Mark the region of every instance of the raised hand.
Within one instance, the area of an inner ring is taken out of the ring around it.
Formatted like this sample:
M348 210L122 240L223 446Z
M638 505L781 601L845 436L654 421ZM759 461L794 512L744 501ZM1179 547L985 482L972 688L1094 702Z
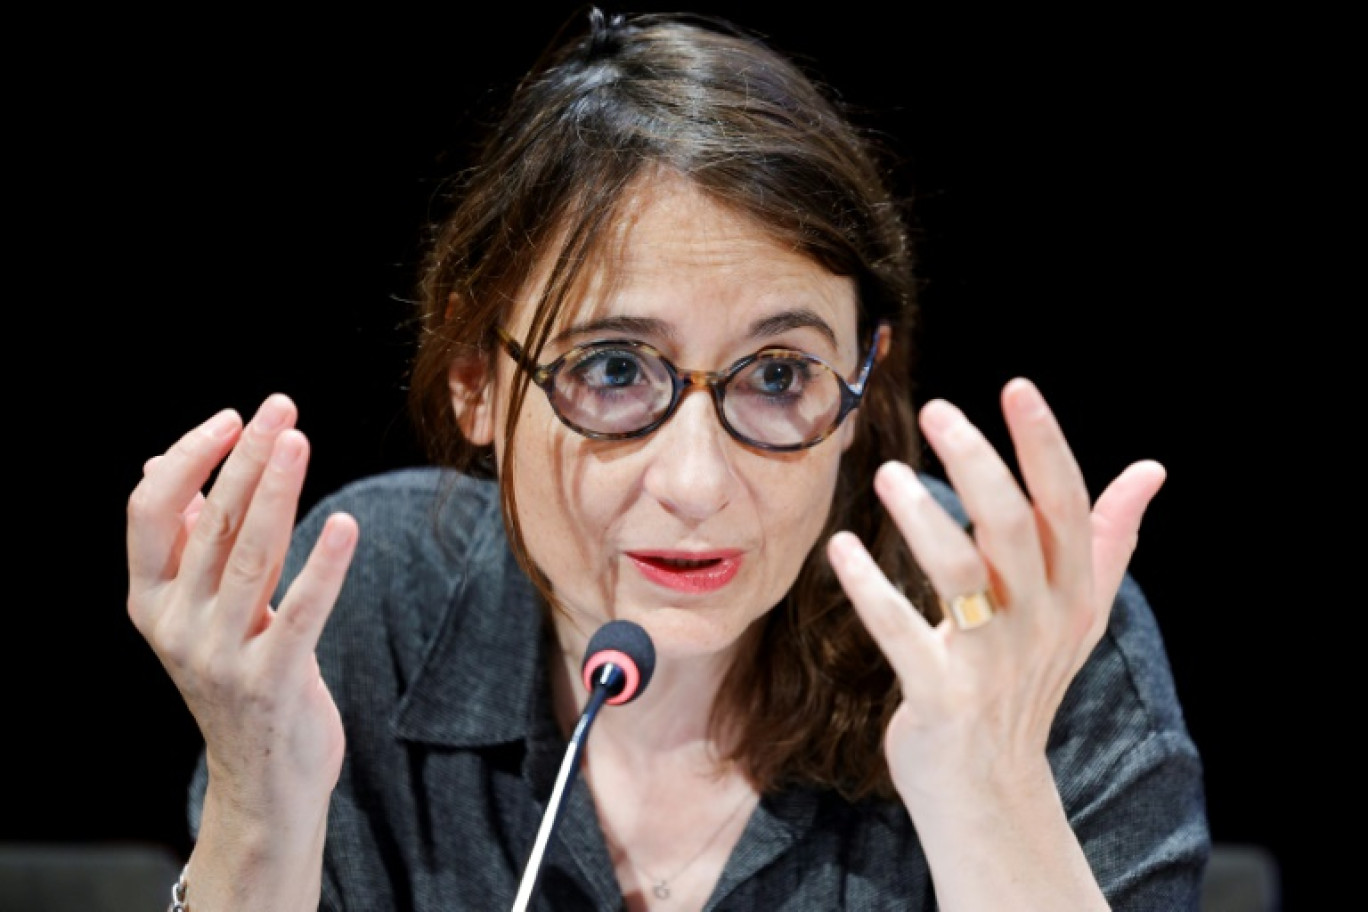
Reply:
M969 533L939 505L907 466L890 462L878 471L874 486L945 606L958 597L986 592L993 616L980 626L962 630L949 614L933 627L884 576L852 533L840 532L829 541L828 554L847 594L899 677L903 698L886 731L886 751L895 784L925 837L938 831L983 839L1002 838L1010 845L1053 845L1048 832L1068 841L1045 754L1050 727L1066 689L1104 632L1113 601L1135 547L1144 510L1165 479L1164 468L1151 460L1133 463L1093 503L1065 437L1039 391L1028 380L1016 379L1005 386L1000 400L1024 483L1024 491L1001 456L957 408L942 400L925 404L920 416L923 433L941 461L973 524ZM945 858L942 869L982 870L978 864L958 865L954 848L928 845L929 859ZM1032 867L1024 863L1014 873L1029 879ZM1014 870L1010 858L997 858L1005 870Z
M149 460L127 504L128 614L169 673L204 736L210 776L204 826L220 823L238 838L316 842L343 759L344 734L337 708L319 672L313 649L340 589L358 537L356 521L343 513L330 517L310 557L278 607L270 604L290 541L309 455L308 440L295 426L298 410L287 396L276 394L266 399L245 429L237 413L226 409L179 439L166 453ZM200 493L222 463L207 496Z

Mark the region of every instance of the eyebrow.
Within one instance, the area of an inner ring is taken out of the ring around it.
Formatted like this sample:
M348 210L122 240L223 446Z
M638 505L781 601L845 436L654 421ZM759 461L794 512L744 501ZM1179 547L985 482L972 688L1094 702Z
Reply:
M562 342L574 336L614 333L635 336L652 336L673 340L678 336L673 324L658 318L619 315L603 317L570 325L552 337L552 342ZM827 321L810 308L794 308L756 320L749 327L746 337L758 340L790 330L808 328L816 330L834 347L838 346L835 332Z
M752 323L749 333L751 338L760 338L777 334L794 329L811 328L823 335L833 348L837 348L838 344L835 333L829 323L815 312L805 307L780 312Z
M559 343L576 336L589 335L620 334L635 336L658 336L672 339L675 334L671 324L658 318L638 317L621 315L597 318L592 320L571 324L561 331L553 335L549 341Z

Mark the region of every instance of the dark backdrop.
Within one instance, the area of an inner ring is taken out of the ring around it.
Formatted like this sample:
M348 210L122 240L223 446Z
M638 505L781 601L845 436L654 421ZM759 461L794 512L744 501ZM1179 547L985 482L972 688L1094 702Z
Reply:
M11 338L11 452L21 465L11 600L18 633L7 640L11 728L0 839L161 841L185 853L184 788L199 743L189 715L124 612L123 508L144 460L225 404L249 413L273 389L291 393L315 449L304 505L352 477L418 460L403 417L404 321L418 239L439 176L458 159L471 114L526 66L570 6L511 4L430 19L241 20L201 13L192 20L53 23L38 39L48 54L22 81L14 197L35 200L11 272L25 279ZM1265 228L1268 174L1278 168L1261 111L1280 67L1243 43L1230 25L1117 12L1102 20L910 12L896 25L869 3L803 12L712 5L812 62L904 155L894 182L915 200L925 291L919 397L946 395L1005 443L995 397L1011 375L1033 376L1058 411L1094 492L1133 458L1158 457L1171 471L1146 520L1133 568L1155 605L1190 724L1206 761L1212 829L1217 840L1261 843L1276 852L1291 902L1307 887L1313 852L1294 837L1296 757L1271 710L1296 673L1279 621L1285 601L1277 500L1249 477L1286 462L1269 444L1268 407L1256 381L1281 332L1256 316L1279 303Z

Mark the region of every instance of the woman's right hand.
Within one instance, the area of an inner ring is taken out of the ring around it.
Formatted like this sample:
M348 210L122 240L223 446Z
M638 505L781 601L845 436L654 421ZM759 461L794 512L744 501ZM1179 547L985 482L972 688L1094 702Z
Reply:
M182 437L165 453L149 460L127 506L128 613L174 681L205 740L209 779L202 827L221 827L216 836L254 844L238 846L252 856L269 846L284 856L319 853L329 797L339 778L345 738L338 710L320 674L314 649L340 590L357 542L358 526L349 514L331 515L307 561L277 607L270 604L291 538L308 459L308 440L295 426L298 409L286 395L268 396L245 429L237 412L226 409ZM222 463L207 496L200 492Z

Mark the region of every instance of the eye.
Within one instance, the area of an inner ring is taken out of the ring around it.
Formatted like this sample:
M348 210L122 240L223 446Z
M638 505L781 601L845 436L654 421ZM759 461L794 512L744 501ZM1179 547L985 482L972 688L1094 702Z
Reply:
M617 349L599 349L588 351L570 366L565 379L572 383L594 389L610 390L628 388L646 381L646 373L641 356L629 350Z
M596 434L615 435L631 434L648 425L670 405L672 387L671 379L664 363L649 350L616 341L601 341L570 351L557 373L551 400L552 406L562 418L575 429Z
M787 391L792 387L797 379L794 365L786 362L765 360L758 372L758 386L766 392L775 393Z
M732 385L732 391L746 395L781 398L797 398L803 395L811 379L813 367L805 359L781 356L764 356L756 360L738 375Z

